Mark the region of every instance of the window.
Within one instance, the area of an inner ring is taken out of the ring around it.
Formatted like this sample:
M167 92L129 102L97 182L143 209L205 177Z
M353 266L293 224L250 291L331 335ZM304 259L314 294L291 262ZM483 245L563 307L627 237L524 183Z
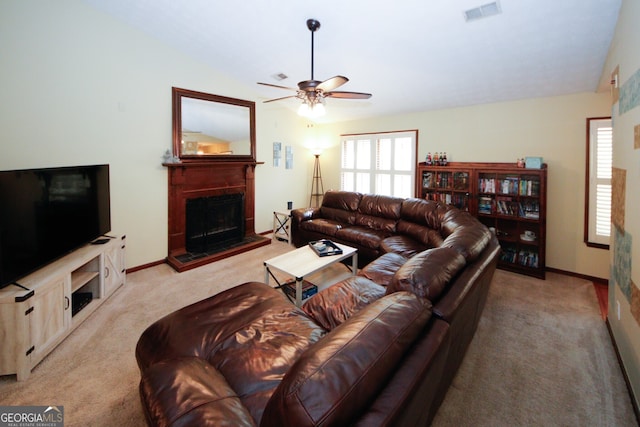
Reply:
M405 198L413 197L417 144L417 130L400 132L360 135L342 135L341 189L347 191L355 191L363 193L371 193Z
M587 154L585 208L585 233L584 240L587 246L608 249L611 226L611 197L612 187L611 183L612 171L613 132L611 118L587 118Z

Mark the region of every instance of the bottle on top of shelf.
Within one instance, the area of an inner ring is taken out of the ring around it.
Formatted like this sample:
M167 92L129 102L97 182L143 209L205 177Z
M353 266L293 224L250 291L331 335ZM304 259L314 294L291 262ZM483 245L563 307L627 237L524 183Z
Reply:
M432 164L432 157L430 152L428 152L426 157L426 161L425 162L427 166L433 165Z

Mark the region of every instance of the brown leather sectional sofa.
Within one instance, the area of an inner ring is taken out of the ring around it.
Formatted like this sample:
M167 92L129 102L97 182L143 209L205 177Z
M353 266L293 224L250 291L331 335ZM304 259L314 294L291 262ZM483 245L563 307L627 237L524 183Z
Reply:
M496 238L475 217L451 207L419 199L401 199L344 192L327 192L321 209L293 212L293 240L298 246L323 237L361 248L367 262L357 275L328 288L306 301L302 308L297 308L279 291L257 282L246 283L172 313L153 324L142 334L135 353L141 371L140 396L149 425L344 426L397 426L428 425L437 411L475 333L497 263L499 248Z

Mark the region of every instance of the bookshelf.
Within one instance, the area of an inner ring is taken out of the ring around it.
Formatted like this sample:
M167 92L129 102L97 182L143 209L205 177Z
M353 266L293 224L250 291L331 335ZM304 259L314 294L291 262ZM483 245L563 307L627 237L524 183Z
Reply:
M432 200L437 200L467 210L496 233L502 249L499 268L544 279L546 266L545 256L546 234L546 199L547 165L543 164L540 169L530 169L517 167L516 163L495 163L453 162L446 166L428 166L424 163L419 163L416 181L416 197Z
M416 187L420 193L416 196L429 200L439 201L456 207L463 210L469 211L469 199L471 191L472 179L469 169L463 168L455 168L451 166L426 166L418 172L418 180Z

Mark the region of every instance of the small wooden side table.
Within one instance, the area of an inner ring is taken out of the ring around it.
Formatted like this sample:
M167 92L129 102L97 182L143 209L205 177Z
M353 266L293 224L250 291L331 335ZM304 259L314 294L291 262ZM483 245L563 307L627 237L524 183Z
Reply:
M274 211L273 226L273 230L272 239L283 241L285 241L289 244L291 244L291 232L290 228L291 220L291 213L290 209L285 211Z

